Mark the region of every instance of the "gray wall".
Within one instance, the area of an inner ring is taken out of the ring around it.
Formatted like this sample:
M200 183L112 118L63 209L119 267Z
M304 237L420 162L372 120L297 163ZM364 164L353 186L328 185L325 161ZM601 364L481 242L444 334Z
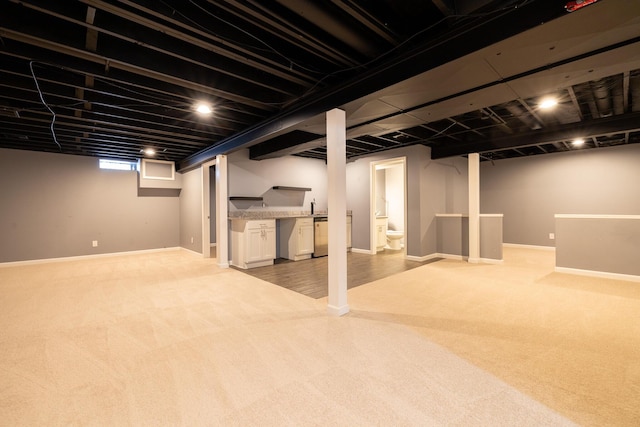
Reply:
M640 264L638 263L640 251L640 217L616 217L598 218L586 216L578 218L574 217L555 218L557 235L556 266L566 268L640 276Z
M435 220L435 213L467 212L468 201L467 167L465 158L456 158L433 162L430 157L430 148L417 145L385 152L380 155L361 158L347 165L347 208L353 211L352 235L353 247L357 249L369 250L370 190L370 162L400 157L407 157L407 222L405 226L405 244L407 255L420 257L436 253L437 230Z
M436 242L437 232L435 215L439 213L468 213L468 171L467 158L455 158L431 161L429 149L429 158L419 163L421 188L421 205L419 214L423 222L427 221L427 226L422 243L422 255L429 255L437 252Z
M440 215L436 217L437 229L437 251L440 254L469 257L469 219L468 215L460 215L444 216ZM488 260L503 260L502 221L502 217L482 215L480 218L480 258Z
M137 171L99 170L97 158L16 150L0 149L0 250L0 262L22 261L172 247L179 246L179 197L139 197L137 193ZM92 247L92 240L98 240L98 247Z
M499 216L480 216L480 258L484 259L503 260L503 217Z
M229 206L229 211L247 210L256 211L262 210L293 211L310 210L310 203L315 197L317 210L327 210L327 171L325 162L320 160L289 156L258 161L249 160L249 150L240 150L228 155L228 178L229 196L263 196L264 208L261 201L230 201ZM272 186L282 186L311 188L311 191L299 191L273 190Z
M555 233L554 214L624 214L631 215L640 213L640 144L587 150L577 152L550 154L524 158L500 160L493 165L489 162L482 162L480 179L481 193L481 213L504 213L504 242L509 243L542 246L555 246L555 241L548 238L550 233Z
M440 254L454 255L468 257L469 253L469 216L457 215L448 217L440 216L436 217L437 231L437 252Z
M202 172L202 168L200 167L182 175L182 190L180 194L179 206L180 214L179 224L180 236L180 246L195 252L202 253Z

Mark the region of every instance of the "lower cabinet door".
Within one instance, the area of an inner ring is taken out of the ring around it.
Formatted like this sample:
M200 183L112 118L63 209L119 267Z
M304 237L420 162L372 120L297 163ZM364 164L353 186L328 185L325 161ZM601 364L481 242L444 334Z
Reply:
M262 230L263 232L261 250L261 260L276 259L276 233L275 228L268 227Z
M301 255L312 254L314 250L314 230L313 221L303 223L298 227L297 244L297 251L296 255Z
M256 228L247 230L246 253L246 262L248 263L260 261L264 259L264 254L266 246L264 242L263 229L254 229Z

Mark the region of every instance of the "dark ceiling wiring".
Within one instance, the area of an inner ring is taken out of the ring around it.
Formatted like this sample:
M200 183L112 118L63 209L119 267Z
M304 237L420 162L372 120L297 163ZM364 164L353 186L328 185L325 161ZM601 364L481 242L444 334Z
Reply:
M214 14L205 8L199 5L193 0L189 0L190 3L212 17L241 32L259 42L265 46L274 53L286 60L289 64L290 69L294 65L300 69L306 71L318 74L323 73L320 71L311 69L300 64L296 62L289 57L283 54L279 51L267 43L263 40L244 29Z
M55 130L56 113L52 110L45 100L37 78L34 69L33 65L35 61L30 61L29 66L36 88L39 94L39 97L42 103L51 114L52 118L50 126L51 133L54 141L57 145L61 153L63 151L61 145L58 141Z
M132 94L148 100L147 103L154 107L165 107L177 109L183 111L188 111L197 99L177 94L172 94L173 98L169 96L164 96L158 93L153 93L155 89L149 88L149 92L140 91L122 84L115 83L108 78L85 72L46 62L32 60L31 63L41 66L45 66L61 70L84 77L88 76L92 78L96 81ZM224 108L228 103L218 101L214 102L217 109ZM118 94L114 96L125 96Z
M42 110L46 109L52 116L50 127L52 137L61 153L63 150L55 128L58 115L51 107L68 108L83 104L87 101L81 101L68 104L57 104L59 105L50 104L45 101L44 94L41 89L39 79L35 73L34 65L55 68L67 72L85 77L90 74L71 69L58 65L40 61L30 60L29 65L30 71L43 107ZM95 80L131 93L158 101L158 102L147 101L154 107L162 107L173 108L183 112L189 112L190 99L182 96L183 100L171 100L172 107L165 102L170 98L164 98L159 96L141 92L114 83L106 79L93 75L91 75ZM38 109L23 109L23 111L37 111ZM202 132L208 132L203 130Z
M175 99L166 98L162 96L155 94L145 93L113 82L108 79L99 76L93 75L92 76L95 80L105 84L106 85L117 88L122 90L142 97L146 97L152 99L163 102L176 102ZM82 75L84 73L77 73Z

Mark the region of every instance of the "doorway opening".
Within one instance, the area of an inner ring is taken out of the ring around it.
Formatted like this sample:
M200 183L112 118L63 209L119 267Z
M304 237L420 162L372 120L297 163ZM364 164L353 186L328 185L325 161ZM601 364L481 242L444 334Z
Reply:
M216 246L217 242L216 233L216 181L216 161L206 163L202 165L202 240L202 252L204 258L216 258Z
M370 248L371 254L377 254L386 251L401 251L406 257L407 204L406 187L406 157L402 157L371 162L370 225Z
M216 258L218 267L229 268L228 214L227 202L228 198L227 159L225 155L217 155L216 159L205 163L200 168L202 181L201 210L202 253L204 258Z

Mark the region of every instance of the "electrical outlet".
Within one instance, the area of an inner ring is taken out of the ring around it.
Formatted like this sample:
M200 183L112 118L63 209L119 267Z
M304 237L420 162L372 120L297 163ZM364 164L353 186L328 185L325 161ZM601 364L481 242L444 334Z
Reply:
M554 240L555 238L555 233L549 233L549 239Z
M191 240L191 243L194 243L194 237L192 236L190 240Z
M98 242L97 240L93 240L92 243L92 247L98 247Z

